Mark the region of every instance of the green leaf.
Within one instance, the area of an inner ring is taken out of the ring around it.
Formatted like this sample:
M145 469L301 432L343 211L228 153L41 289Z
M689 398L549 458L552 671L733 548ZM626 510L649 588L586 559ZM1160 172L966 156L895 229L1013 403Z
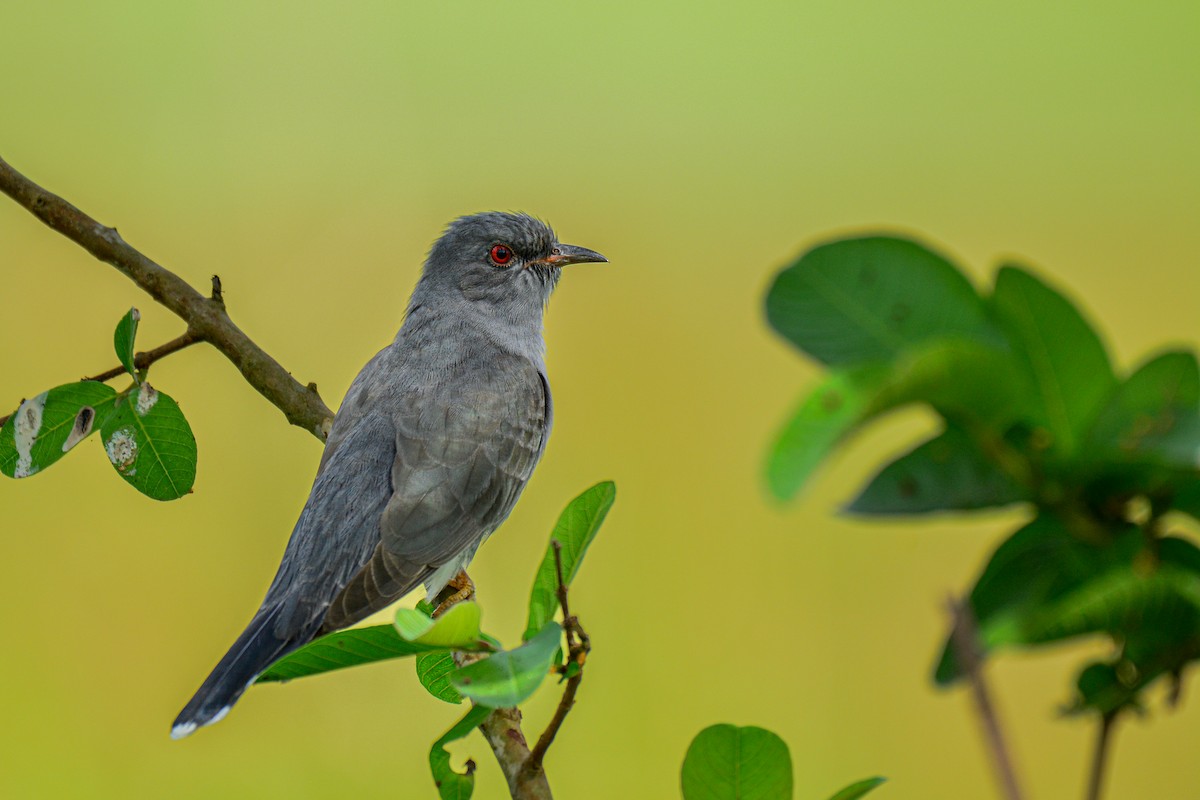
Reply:
M1000 431L1013 422L1030 416L1031 385L1011 352L992 345L958 338L930 341L912 349L894 361L889 374L870 410L872 416L909 403L924 402L948 419L975 421Z
M458 668L451 651L441 651L421 654L415 660L416 673L420 682L432 696L440 700L457 705L462 702L462 695L457 692L450 683L449 674Z
M1150 638L1171 641L1176 638L1171 632L1185 634L1200 631L1200 575L1167 564L1151 571L1131 565L1115 568L1095 576L1072 591L1039 609L1022 621L1020 635L1022 642L1032 644L1056 641L1091 633L1106 632L1125 637L1137 637L1145 644Z
M436 648L404 641L390 623L335 632L321 637L276 661L257 679L256 683L285 681L350 667L429 652Z
M830 800L858 800L866 795L879 786L886 782L886 778L880 777L874 777L872 778L863 780L846 787L831 797Z
M494 708L516 706L534 693L546 676L555 660L561 643L562 629L556 622L547 622L543 629L522 646L510 651L502 651L459 669L450 676L451 685L464 696L478 704Z
M842 240L820 245L807 252L777 276L766 298L767 321L783 336L811 356L833 367L892 360L905 350L931 338L961 335L971 339L992 340L996 338L987 320L985 306L971 283L947 259L910 240L882 235Z
M135 380L139 380L135 366L135 341L140 317L140 313L137 308L131 308L119 322L114 333L114 347L117 357L126 370Z
M83 439L90 435L107 414L111 413L112 401L118 393L110 387L100 382L86 381L56 387L24 401L0 429L0 473L15 478L31 476L53 464Z
M956 425L948 423L944 431L891 463L875 476L857 498L847 507L848 511L863 514L910 514L952 510L972 510L1007 505L1029 499L1027 494L993 462L984 455L971 437Z
M136 389L123 395L112 413L101 419L102 440L110 461L120 476L144 494L154 499L167 500L177 499L190 492L196 475L197 448L191 429L177 403L165 393L157 391L146 382Z
M825 381L804 400L775 443L768 456L767 479L774 496L785 500L797 493L826 455L857 427L898 406L916 402L927 403L948 419L967 421L998 436L1005 426L1022 416L1028 393L1023 375L1009 353L984 344L958 339L930 341L910 350L889 365L870 364L831 371Z
M1074 454L1081 440L1103 403L1116 387L1116 379L1103 344L1097 334L1069 301L1030 273L1014 266L1004 266L998 273L992 303L996 316L1012 343L1015 356L1025 369L1034 389L1038 412L1038 422L1051 436L1050 446L1064 458Z
M396 611L394 625L400 636L407 641L438 648L460 650L472 650L489 649L482 640L480 627L481 615L480 605L472 601L464 601L452 606L435 621L419 610L402 608Z
M852 430L868 418L889 375L888 367L881 365L868 365L833 372L804 400L779 435L768 456L767 471L768 484L775 497L782 500L789 499L797 493L826 455Z
M791 800L793 791L792 763L786 743L774 733L758 727L739 727L727 724L718 724L702 730L690 744L682 766L681 781L684 800Z
M463 738L480 725L493 712L490 708L475 706L462 719L434 743L430 751L429 758L430 769L441 800L469 800L473 792L475 764L472 760L467 761L464 774L457 772L450 766L450 753L444 748L449 743Z
M598 532L615 500L616 492L615 484L609 480L597 484L584 492L569 503L560 516L551 537L551 542L538 569L531 592L527 627L523 638L527 640L543 628L546 622L553 618L558 607L557 592L558 585L554 554L554 541L561 544L561 557L564 579L569 586L577 573L586 551Z
M1123 531L1112 541L1084 541L1058 516L1045 512L1004 541L992 555L972 590L969 599L976 621L981 645L985 653L1000 647L1026 643L1027 633L1024 626L1033 615L1110 567L1131 561L1133 553L1141 547L1141 532L1132 526ZM951 643L946 641L935 674L935 682L945 686L960 678L963 672Z
M1174 496L1171 503L1171 508L1191 516L1196 520L1200 520L1200 479L1194 479L1182 487ZM0 443L4 434L0 431Z
M1099 413L1088 434L1078 460L1082 468L1095 480L1104 480L1103 491L1110 493L1158 492L1184 478L1179 469L1194 473L1197 465L1196 450L1200 445L1199 431L1189 432L1200 408L1200 367L1191 351L1172 351L1160 355L1144 364L1116 388Z

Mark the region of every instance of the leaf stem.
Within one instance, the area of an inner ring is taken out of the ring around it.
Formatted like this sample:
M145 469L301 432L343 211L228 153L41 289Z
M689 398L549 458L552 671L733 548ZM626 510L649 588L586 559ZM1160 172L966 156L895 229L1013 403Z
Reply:
M982 673L977 626L969 598L959 601L952 597L947 601L952 621L951 641L956 655L964 667L970 680L976 712L986 740L993 764L1005 798L1009 800L1019 800L1023 797L999 720Z
M1110 748L1111 736L1118 714L1116 711L1101 715L1089 776L1086 800L1101 800L1103 785Z

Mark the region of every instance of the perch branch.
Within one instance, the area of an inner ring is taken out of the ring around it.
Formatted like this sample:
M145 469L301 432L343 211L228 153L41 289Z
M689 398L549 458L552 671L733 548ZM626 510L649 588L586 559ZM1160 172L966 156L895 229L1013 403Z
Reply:
M1009 800L1021 800L1022 796L1011 757L1004 738L999 720L982 674L976 621L968 600L959 601L952 597L947 601L952 621L951 640L953 649L969 678L977 714L984 732L991 758L1005 797Z
M289 422L307 430L324 441L333 414L312 387L302 385L232 322L222 301L218 281L214 281L214 296L206 298L184 280L156 263L124 241L117 230L103 225L60 197L35 184L0 158L0 190L52 229L79 245L96 258L111 265L133 281L156 301L184 320L190 333L213 346L237 367L249 384L285 414Z
M521 726L522 716L520 708L497 708L480 724L479 729L492 750L508 785L512 800L554 800L545 772L539 770L536 774L526 774L524 767L529 761L530 751ZM440 616L454 603L473 599L475 595L474 585L463 571L446 589L454 591L452 603L440 603L433 616ZM456 652L454 658L457 665L461 667L484 658L480 653Z

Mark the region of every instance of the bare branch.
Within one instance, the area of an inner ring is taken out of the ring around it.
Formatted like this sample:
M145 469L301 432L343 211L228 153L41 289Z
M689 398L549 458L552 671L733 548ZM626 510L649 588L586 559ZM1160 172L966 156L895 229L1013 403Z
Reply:
M952 621L951 641L954 652L969 677L977 714L985 735L992 761L1005 796L1009 800L1020 800L1023 796L1018 783L1013 763L1004 738L999 720L991 700L981 669L977 626L973 611L968 600L959 601L951 596L947 602Z
M219 280L214 280L213 297L206 298L178 276L162 267L125 242L116 230L103 225L66 201L35 184L0 158L0 190L51 228L82 247L98 259L111 265L132 280L155 300L183 319L197 338L213 345L236 366L250 385L284 413L289 422L307 430L323 441L334 414L316 393L298 382L232 322L227 314L221 297Z

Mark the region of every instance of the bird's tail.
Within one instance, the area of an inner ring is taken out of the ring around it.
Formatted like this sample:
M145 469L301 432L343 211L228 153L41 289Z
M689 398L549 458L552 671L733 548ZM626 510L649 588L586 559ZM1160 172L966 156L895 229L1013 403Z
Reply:
M282 640L273 635L274 622L279 610L278 606L259 612L214 669L174 721L171 731L171 738L180 739L190 734L200 727L219 721L226 715L243 693L268 666L301 643L295 639Z

